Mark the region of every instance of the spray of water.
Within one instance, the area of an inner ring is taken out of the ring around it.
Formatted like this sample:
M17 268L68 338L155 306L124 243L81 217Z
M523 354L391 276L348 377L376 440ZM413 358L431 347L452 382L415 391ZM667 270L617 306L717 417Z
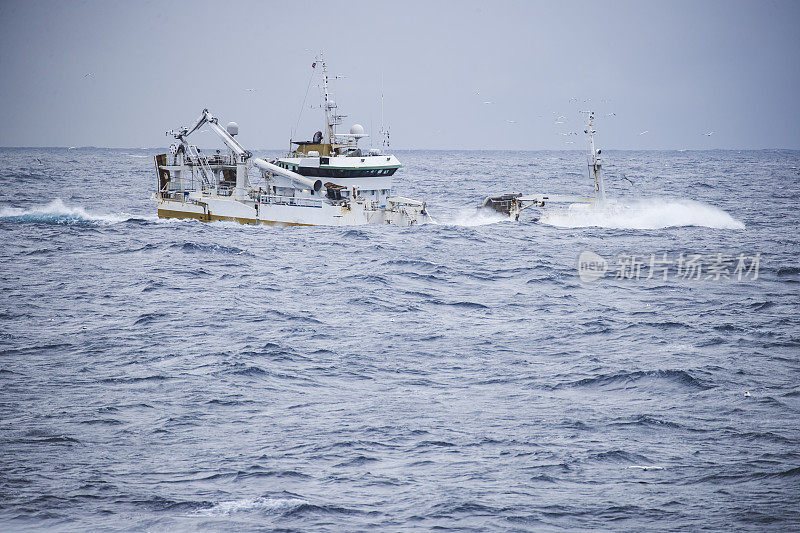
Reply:
M126 221L132 218L131 216L119 215L97 214L90 213L81 207L69 207L60 199L56 199L45 205L39 205L26 209L11 207L0 207L0 221L60 224L112 224Z
M443 225L473 227L510 221L508 217L492 209L483 209L472 207L466 207L460 209L454 213L441 217L437 217L436 223Z
M701 202L683 199L655 198L631 201L614 200L602 205L572 204L564 209L555 208L543 214L540 220L541 223L563 228L592 227L631 229L656 229L672 227L695 226L722 229L745 229L744 224L721 209Z

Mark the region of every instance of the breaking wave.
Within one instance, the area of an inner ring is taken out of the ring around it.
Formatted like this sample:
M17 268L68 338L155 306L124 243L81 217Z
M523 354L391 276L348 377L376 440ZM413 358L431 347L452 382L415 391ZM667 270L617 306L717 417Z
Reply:
M242 512L251 512L256 511L264 513L281 513L293 510L307 504L305 500L294 498L276 498L258 497L260 498L234 500L220 502L207 509L204 509L195 513L196 515L205 516L221 516Z
M25 209L13 207L0 207L0 221L70 225L93 224L113 224L130 220L134 217L122 215L95 214L87 211L81 207L69 207L60 199L56 199L45 205L40 205Z
M543 214L540 220L541 223L563 228L594 227L625 229L657 229L673 227L693 226L720 229L744 229L745 225L721 209L698 201L675 199L658 199L654 198L627 202L617 201L609 201L606 206L598 207L582 204L571 204L567 209L550 211Z

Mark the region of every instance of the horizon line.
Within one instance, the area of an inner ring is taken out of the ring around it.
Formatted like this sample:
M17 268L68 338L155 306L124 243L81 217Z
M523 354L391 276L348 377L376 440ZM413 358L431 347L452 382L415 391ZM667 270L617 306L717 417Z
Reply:
M800 147L796 148L778 147L764 147L760 148L602 148L603 151L674 151L680 152L687 151L800 151ZM492 148L426 148L417 147L413 148L395 148L391 150L408 151L454 151L475 152L488 151L511 152L533 152L556 151L586 151L586 148L549 148L527 149ZM168 147L147 147L103 146L85 145L83 146L0 146L0 149L62 149L66 150L81 149L128 150L168 150ZM256 148L255 151L285 151L285 148ZM208 150L217 148L198 148Z

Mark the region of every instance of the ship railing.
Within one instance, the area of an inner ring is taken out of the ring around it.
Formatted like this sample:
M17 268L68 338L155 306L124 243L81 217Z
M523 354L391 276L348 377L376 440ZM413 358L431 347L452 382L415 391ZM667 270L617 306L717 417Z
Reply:
M193 166L236 166L236 160L229 156L207 155L203 154L198 151L193 154L190 148L188 160L188 165Z
M218 194L221 196L231 196L235 190L235 186L227 185L219 185L217 191L218 189Z
M236 163L232 157L228 155L213 154L210 156L204 156L208 165L235 165Z
M322 208L323 204L322 200L309 198L271 195L261 195L259 198L259 204L269 204L284 205L300 207Z

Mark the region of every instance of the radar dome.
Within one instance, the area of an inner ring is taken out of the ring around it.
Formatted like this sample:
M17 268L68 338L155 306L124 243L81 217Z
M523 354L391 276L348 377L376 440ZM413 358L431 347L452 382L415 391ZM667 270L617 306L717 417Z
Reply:
M237 123L235 122L229 122L226 128L227 132L232 136L238 135L239 131L239 127Z
M355 135L363 135L364 133L364 129L362 125L358 124L354 124L350 129L350 134Z

